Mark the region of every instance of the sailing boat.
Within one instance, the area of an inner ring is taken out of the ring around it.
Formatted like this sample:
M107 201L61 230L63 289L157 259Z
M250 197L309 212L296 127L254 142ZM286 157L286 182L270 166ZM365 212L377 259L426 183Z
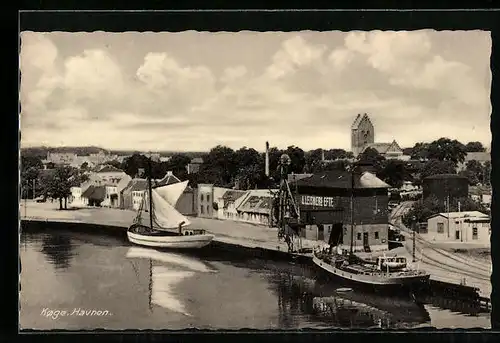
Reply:
M351 170L351 185L350 208L351 217L350 248L349 252L340 251L339 247L330 251L323 251L315 250L313 254L313 262L318 266L329 274L355 283L373 286L377 288L401 288L413 290L423 285L429 281L430 274L422 270L415 270L409 267L405 256L394 255L390 256L383 255L378 257L373 261L365 261L358 257L353 253L354 231L354 218L353 214L354 210L354 165Z
M152 247L156 247L176 249L194 249L201 248L210 244L214 237L214 235L206 233L206 230L189 228L190 223L188 219L180 213L166 200L160 195L161 190L152 189L151 176L151 161L149 158L148 195L144 196L136 216L132 225L128 228L127 233L129 241L135 244Z

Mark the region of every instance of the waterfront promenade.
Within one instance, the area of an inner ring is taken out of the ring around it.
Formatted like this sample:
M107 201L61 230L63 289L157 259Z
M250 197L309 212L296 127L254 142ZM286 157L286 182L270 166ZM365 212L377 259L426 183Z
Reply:
M22 220L81 223L110 226L125 230L132 223L136 213L136 211L107 208L86 208L62 210L58 209L59 203L55 202L37 203L32 201L20 202L20 215ZM195 217L189 217L192 227L203 229L215 235L215 241L231 245L240 246L248 248L259 248L277 251L288 251L287 244L282 240L278 240L277 235L277 229L261 225L257 225L241 222ZM314 248L320 242L301 239L302 248Z

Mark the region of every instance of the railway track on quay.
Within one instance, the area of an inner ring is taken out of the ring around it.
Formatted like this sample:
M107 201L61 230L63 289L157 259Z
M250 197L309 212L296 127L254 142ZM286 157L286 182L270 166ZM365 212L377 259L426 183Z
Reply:
M432 244L428 242L417 234L415 237L416 241L420 247L420 258L422 262L428 265L444 271L458 273L483 281L490 281L490 269L478 260L471 261L466 259L467 258L457 256L452 253L446 252L441 249L432 247ZM408 207L406 206L399 206L391 215L391 225L397 228L403 232L406 240L405 248L411 253L413 249L406 244L412 241L412 231L407 228L403 225L396 224L395 221L400 221L402 212ZM443 256L443 259L436 258L436 256L431 256L425 251L430 251L439 256ZM451 264L450 261L456 262Z

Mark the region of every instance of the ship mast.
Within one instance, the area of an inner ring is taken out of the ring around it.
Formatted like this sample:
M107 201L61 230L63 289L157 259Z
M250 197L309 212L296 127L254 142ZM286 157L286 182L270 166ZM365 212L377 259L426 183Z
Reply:
M351 181L350 212L351 229L350 246L350 254L352 257L353 253L353 249L354 231L354 184L355 186L354 179L354 164L353 164L350 171L351 175Z
M152 172L151 153L148 158L148 167L149 171L148 180L149 202L150 225L150 229L153 230L153 211L152 192L152 185L151 178Z

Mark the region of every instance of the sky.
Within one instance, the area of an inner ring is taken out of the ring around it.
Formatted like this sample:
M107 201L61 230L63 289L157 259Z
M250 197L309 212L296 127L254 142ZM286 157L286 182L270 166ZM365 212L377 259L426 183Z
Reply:
M206 151L219 144L236 149L246 146L263 152L266 142L281 148L294 145L306 150L340 148L350 150L350 127L358 113L368 113L374 125L376 142L391 142L395 139L401 147L412 147L416 142L429 141L445 136L463 142L480 141L488 147L491 140L490 124L491 50L490 33L485 31L445 31L421 30L412 32L399 31L263 32L216 33L189 31L178 33L110 33L22 32L20 56L21 146L99 146L106 149L152 151Z

